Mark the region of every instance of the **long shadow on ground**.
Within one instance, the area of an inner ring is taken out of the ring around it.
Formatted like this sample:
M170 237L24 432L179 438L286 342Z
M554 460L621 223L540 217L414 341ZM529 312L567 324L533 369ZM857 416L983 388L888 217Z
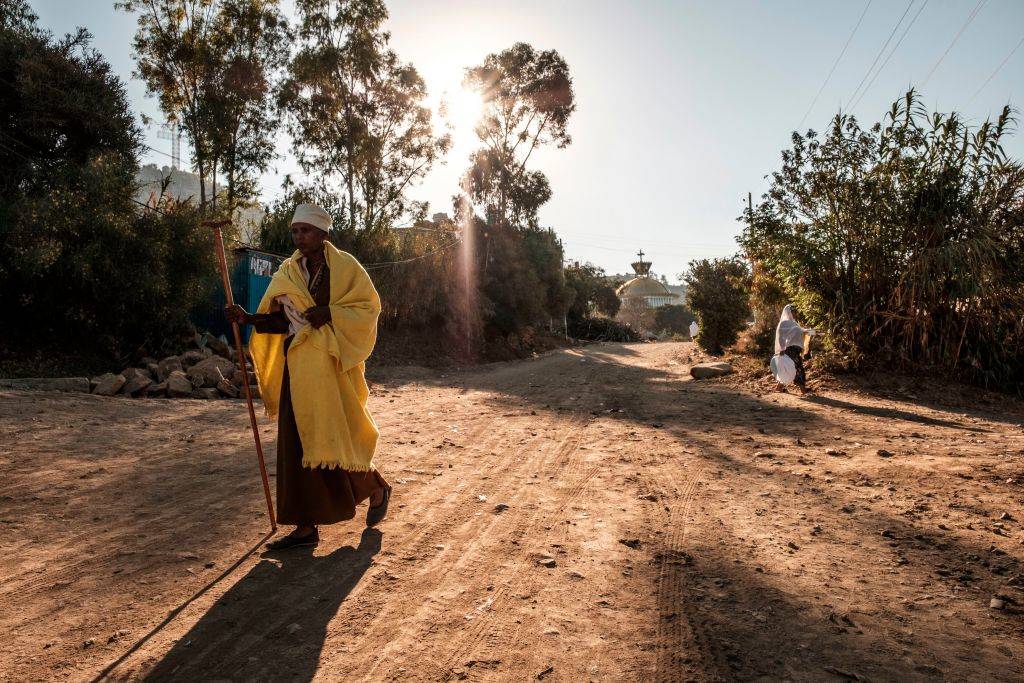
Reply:
M190 680L272 680L311 681L315 675L329 624L346 598L363 577L381 547L382 533L374 528L363 531L359 547L343 546L325 556L314 556L310 549L289 551L275 555L267 554L219 600L146 676L149 681Z

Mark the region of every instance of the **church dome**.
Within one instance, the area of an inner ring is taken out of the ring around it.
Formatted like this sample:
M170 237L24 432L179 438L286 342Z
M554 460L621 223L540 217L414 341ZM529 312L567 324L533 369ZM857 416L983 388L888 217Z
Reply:
M646 276L641 276L632 279L622 285L617 291L617 295L622 299L644 297L671 297L676 296L661 282L653 278Z

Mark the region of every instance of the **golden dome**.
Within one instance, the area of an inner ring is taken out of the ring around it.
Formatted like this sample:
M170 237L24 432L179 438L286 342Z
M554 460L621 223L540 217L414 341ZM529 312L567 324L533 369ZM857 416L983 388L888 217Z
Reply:
M641 276L632 279L625 283L616 291L620 299L646 297L674 297L675 295L660 281L650 277Z

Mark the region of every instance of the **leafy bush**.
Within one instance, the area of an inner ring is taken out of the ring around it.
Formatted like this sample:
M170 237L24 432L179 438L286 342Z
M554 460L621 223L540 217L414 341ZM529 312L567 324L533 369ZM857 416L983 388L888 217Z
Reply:
M1014 123L1009 108L976 128L969 128L958 114L927 113L913 90L891 107L883 122L863 130L852 116L837 116L821 140L813 131L804 136L795 133L764 202L743 219L750 223L741 242L755 265L754 290L758 305L776 309L781 300L791 299L803 313L804 322L825 333L823 341L833 356L851 368L869 363L894 368L931 367L990 387L1024 387L1024 174L1022 163L1007 158L1000 144ZM764 295L773 290L785 294L781 299Z
M710 260L704 259L691 262L684 278L687 285L686 302L696 317L700 330L697 340L698 345L709 353L717 355L722 353L725 347L733 345L751 313L749 303L749 271L745 263L737 257Z
M0 151L0 284L9 317L18 323L4 326L2 347L8 355L37 354L40 349L78 355L86 366L99 359L120 360L144 345L154 354L178 334L193 307L208 300L209 286L216 281L210 238L199 226L199 212L188 206L164 206L167 216L145 211L133 201L139 137L123 86L102 57L89 48L89 36L84 30L59 40L38 29L25 3L10 2L0 5L0 96L0 133L5 141Z
M631 326L609 318L597 317L569 319L568 331L570 336L577 339L592 341L634 342L640 340L640 335Z

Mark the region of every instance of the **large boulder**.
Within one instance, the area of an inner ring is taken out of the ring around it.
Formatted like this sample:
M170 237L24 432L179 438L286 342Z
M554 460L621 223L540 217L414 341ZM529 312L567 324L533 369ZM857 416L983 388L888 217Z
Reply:
M160 382L167 381L168 378L174 371L183 372L184 369L178 356L169 356L158 362L156 379Z
M710 362L697 364L691 367L690 372L692 377L699 380L723 376L729 374L733 371L732 366L726 362Z
M182 370L176 370L171 372L167 379L167 395L172 398L185 398L191 396L194 388L191 382Z
M146 390L146 396L151 397L164 397L167 395L168 383L166 382L154 383Z
M219 391L215 388L199 388L194 390L191 394L192 398L201 399L216 399L220 397Z
M219 356L212 356L197 363L189 368L186 373L196 387L215 387L225 377L231 377L235 369L234 362Z
M43 391L83 392L88 394L91 388L89 379L85 377L63 377L61 378L34 378L0 379L0 389L9 389Z
M110 373L107 373L96 378L96 386L92 393L103 396L113 396L124 386L127 380L123 375Z

